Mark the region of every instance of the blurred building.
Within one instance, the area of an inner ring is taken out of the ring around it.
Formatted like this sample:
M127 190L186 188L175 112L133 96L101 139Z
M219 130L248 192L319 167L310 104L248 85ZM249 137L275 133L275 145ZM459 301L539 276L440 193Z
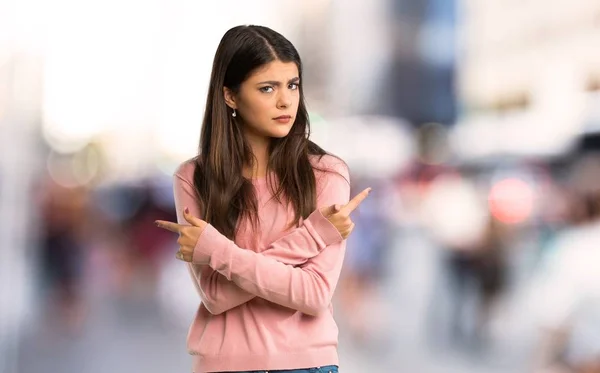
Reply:
M594 122L600 122L597 107L600 102L600 32L600 2L593 0L552 1L532 0L525 2L464 0L461 5L460 45L458 59L458 91L462 104L459 124L456 129L457 151L466 158L505 154L527 156L559 155L570 147L575 136L592 129ZM459 145L469 143L469 147Z
M448 125L454 123L456 115L456 102L454 88L456 37L456 1L452 0L405 0L388 2L393 19L392 37L393 43L389 46L394 53L385 80L385 85L379 110L385 113L405 118L416 126L430 122L435 122Z
M456 9L454 0L411 0L366 2L357 0L321 2L312 0L304 3L302 10L306 16L299 25L298 46L306 67L306 83L308 100L312 109L329 117L341 117L355 115L380 115L404 119L415 126L429 122L454 123L456 109L454 92L455 34Z

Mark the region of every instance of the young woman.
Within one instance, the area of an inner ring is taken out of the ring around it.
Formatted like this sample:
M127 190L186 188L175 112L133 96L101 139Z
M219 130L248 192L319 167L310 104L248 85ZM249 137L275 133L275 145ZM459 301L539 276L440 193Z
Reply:
M199 156L181 164L174 176L174 190L178 223L157 221L157 226L179 233L177 258L187 262L191 275L202 301L188 334L188 349L193 358L193 372L270 372L274 371L324 373L338 372L338 330L332 315L331 299L339 277L345 252L345 240L354 227L349 215L369 193L369 187L351 200L348 169L343 161L327 153L309 140L309 121L302 90L302 65L297 51L287 39L269 28L257 26L238 26L229 30L222 39L215 55L200 142Z

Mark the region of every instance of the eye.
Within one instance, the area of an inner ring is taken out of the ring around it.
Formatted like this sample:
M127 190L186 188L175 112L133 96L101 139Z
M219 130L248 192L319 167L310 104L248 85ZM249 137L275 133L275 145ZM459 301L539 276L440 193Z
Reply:
M297 90L299 88L299 84L297 83L293 83L289 84L288 88L293 90Z
M259 88L260 91L264 93L269 93L273 92L273 87L271 86L267 86Z

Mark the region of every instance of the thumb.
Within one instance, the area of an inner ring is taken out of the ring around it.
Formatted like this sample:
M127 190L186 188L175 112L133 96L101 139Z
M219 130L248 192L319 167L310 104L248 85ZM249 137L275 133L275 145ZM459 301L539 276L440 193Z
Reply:
M201 220L198 218L192 215L187 207L185 207L184 210L184 216L185 220L193 226L198 227L202 225Z
M326 217L334 214L340 211L340 210L342 206L338 204L334 204L336 205L332 205L325 207L321 208L321 213Z

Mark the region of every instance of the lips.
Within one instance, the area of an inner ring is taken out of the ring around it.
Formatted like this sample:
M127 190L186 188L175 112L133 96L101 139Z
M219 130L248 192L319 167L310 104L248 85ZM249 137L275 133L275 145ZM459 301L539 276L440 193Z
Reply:
M291 116L289 115L284 115L280 116L272 119L277 120L282 120L291 119Z

